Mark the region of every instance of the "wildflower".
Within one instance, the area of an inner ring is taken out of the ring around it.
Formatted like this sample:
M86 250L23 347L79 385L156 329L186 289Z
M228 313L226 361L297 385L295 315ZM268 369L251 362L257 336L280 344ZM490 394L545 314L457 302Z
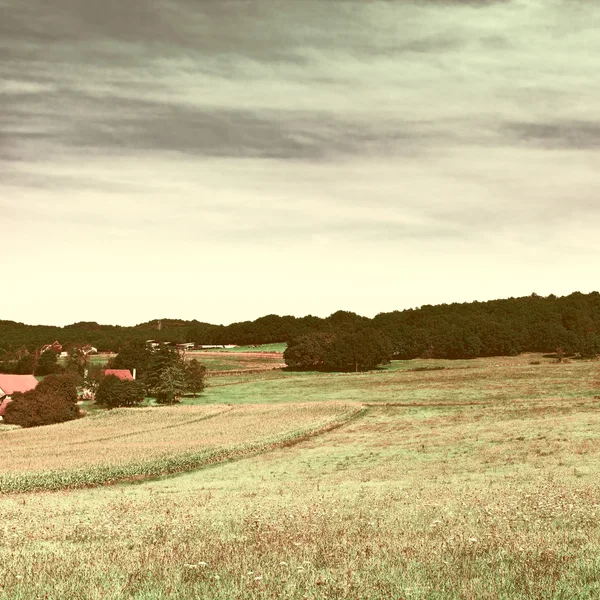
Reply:
M283 561L281 563L280 561L280 566L287 566L288 564L287 562Z
M254 578L254 581L260 581L264 578L262 576L258 576Z
M469 541L472 543L477 543L478 541L478 539L473 537L474 538L469 538Z

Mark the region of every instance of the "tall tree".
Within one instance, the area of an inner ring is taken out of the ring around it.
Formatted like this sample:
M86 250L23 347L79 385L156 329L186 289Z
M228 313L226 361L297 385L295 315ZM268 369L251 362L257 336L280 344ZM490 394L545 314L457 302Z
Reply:
M203 392L205 387L205 383L204 379L206 374L206 367L200 363L194 358L185 365L185 377L186 393L190 393L194 395L197 395Z
M55 352L51 350L46 350L40 357L38 361L37 366L35 373L36 375L43 376L52 374L56 373L60 370L58 364L57 360L57 356Z

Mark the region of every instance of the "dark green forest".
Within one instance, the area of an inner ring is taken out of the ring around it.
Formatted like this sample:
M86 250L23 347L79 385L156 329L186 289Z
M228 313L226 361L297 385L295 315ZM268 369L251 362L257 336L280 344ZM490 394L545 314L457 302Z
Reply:
M422 357L457 359L484 356L513 355L523 352L554 352L559 347L566 353L576 353L584 357L595 356L600 350L600 293L584 294L577 292L565 297L531 295L527 297L480 302L445 304L379 314L371 319L340 310L326 318L311 316L301 317L269 315L253 321L234 323L226 326L190 321L162 319L130 327L102 325L92 322L83 322L63 327L27 325L10 321L0 321L0 358L25 347L30 351L37 350L44 344L58 340L66 348L89 343L103 351L118 352L126 343L151 339L181 343L257 345L265 343L286 342L313 332L344 334L355 333L365 329L375 329L391 342L394 359L408 359Z

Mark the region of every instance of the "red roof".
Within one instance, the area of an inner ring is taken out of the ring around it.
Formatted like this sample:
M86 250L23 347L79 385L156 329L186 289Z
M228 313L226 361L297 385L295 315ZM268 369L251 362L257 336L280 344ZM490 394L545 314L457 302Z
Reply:
M38 384L37 379L32 375L16 375L0 374L0 396L6 395L10 396L16 392L20 392L24 393L31 390L35 389Z
M6 407L12 400L8 398L6 398L1 402L0 403L0 417L2 417L4 416Z
M132 380L133 382L133 377L130 371L126 369L106 369L104 373L105 376L109 376L111 375L116 377L122 380Z

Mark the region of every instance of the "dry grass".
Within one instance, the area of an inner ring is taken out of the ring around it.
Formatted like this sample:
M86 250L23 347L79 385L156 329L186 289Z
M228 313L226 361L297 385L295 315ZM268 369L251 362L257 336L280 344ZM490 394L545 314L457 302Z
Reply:
M477 378L465 369L463 382L443 371L425 372L408 384L414 372L328 379L341 382L344 395L367 395L369 380L378 399L386 397L379 385L387 378L395 396L402 385L405 401L421 399L426 406L373 406L361 419L297 445L167 479L138 484L47 494L20 494L2 497L3 520L0 526L0 598L184 600L190 598L230 599L359 600L597 600L600 596L600 415L598 401L585 392L596 375L597 363L535 367L490 360L479 362ZM266 384L286 385L286 402L307 390L306 378ZM453 406L434 406L442 395ZM463 394L480 405L461 404ZM204 422L226 422L228 414ZM251 383L239 385L253 395ZM495 387L504 376L505 390Z

